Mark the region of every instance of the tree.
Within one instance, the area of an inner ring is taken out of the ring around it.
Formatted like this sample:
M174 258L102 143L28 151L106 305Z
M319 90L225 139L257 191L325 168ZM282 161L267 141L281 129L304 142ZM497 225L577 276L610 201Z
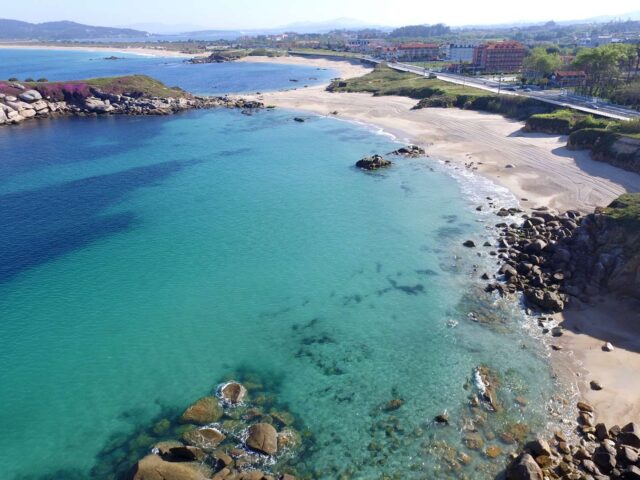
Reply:
M543 47L537 47L532 50L529 56L524 59L524 68L529 78L540 79L547 75L549 75L559 68L562 63L558 52L550 53Z
M577 55L574 64L576 67L585 71L587 75L587 81L583 91L587 94L595 96L608 97L613 93L620 80L620 65L625 57L625 48L620 48L621 45L610 44L595 48L591 48L580 50Z

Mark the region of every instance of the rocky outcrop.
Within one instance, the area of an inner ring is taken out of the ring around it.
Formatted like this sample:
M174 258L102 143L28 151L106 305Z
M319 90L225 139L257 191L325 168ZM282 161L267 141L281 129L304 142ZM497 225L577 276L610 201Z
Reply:
M595 414L592 407L584 402L578 402L579 424L578 430L579 440L571 444L561 431L555 433L552 442L541 439L528 443L520 454L511 462L506 471L507 480L542 480L543 478L590 479L606 480L615 478L628 479L639 478L640 468L638 448L640 447L637 424L630 423L621 428L617 425L609 428L602 423L595 424Z
M408 145L408 146L400 148L390 153L390 155L405 156L405 157L414 158L425 156L426 152L423 148L416 145Z
M503 294L521 291L529 306L542 311L558 312L563 310L572 297L588 302L593 295L604 293L629 296L640 299L640 194L625 194L608 207L586 216L574 211L556 214L547 209L534 210L530 216L526 216L522 225L497 224L501 230L497 251L493 251L503 262L499 272L503 281L490 283L487 287L488 292L496 290Z
M208 467L198 462L178 462L164 461L161 457L152 454L145 457L138 462L133 468L128 477L129 480L203 480L210 479L212 472Z
M263 104L259 102L246 100L241 98L196 96L186 95L182 97L146 97L107 93L93 87L89 96L72 99L65 101L55 101L42 97L40 93L35 90L27 90L17 96L0 93L0 125L18 124L29 118L40 118L54 116L71 116L116 114L123 115L168 115L183 111L195 109L226 108L237 108L246 111L263 108Z
M240 56L226 54L218 52L215 52L210 55L206 56L201 56L192 58L186 61L189 63L196 64L201 64L222 63L234 61L240 58Z
M500 237L496 250L490 252L504 262L498 271L504 281L490 283L487 287L487 291L498 291L503 294L521 292L529 305L537 310L556 312L563 310L567 300L567 295L563 289L564 279L570 276L572 267L571 256L562 246L578 227L581 217L579 212L571 211L559 215L546 208L533 209L531 215L525 215L522 225L501 223L496 225L500 230ZM512 211L504 210L508 216ZM496 214L502 216L501 211Z
M392 162L383 158L381 155L375 155L369 157L365 157L358 161L355 165L358 168L371 171L391 166Z

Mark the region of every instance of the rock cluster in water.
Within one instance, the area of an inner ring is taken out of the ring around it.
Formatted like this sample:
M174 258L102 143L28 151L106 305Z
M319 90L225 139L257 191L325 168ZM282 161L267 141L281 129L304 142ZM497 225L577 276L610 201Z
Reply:
M36 90L28 90L22 85L15 83L11 86L21 87L22 92L17 96L0 93L0 125L18 124L28 119L65 115L92 115L113 114L136 115L166 115L192 109L202 109L223 107L230 108L239 108L245 111L265 107L261 102L245 100L241 98L194 96L186 96L178 98L144 97L106 93L96 88L91 88L90 96L78 98L72 101L52 101L44 97Z
M579 420L579 440L571 443L562 432L558 431L550 442L541 437L527 444L524 448L509 465L506 472L507 480L538 480L557 478L583 480L599 480L618 479L629 480L640 479L640 463L639 459L640 439L640 424L629 423L622 427L616 425L609 428L603 423L595 423L594 409L586 402L578 402Z
M388 167L392 165L392 161L385 159L382 155L376 154L372 156L365 157L356 162L355 167L366 170L379 170L377 169ZM425 150L417 145L412 145L401 148L389 153L388 155L403 156L409 158L417 158L425 155Z
M388 167L392 165L392 162L383 158L381 155L376 154L369 157L365 157L356 162L355 166L358 168L371 171L372 170L379 170L377 169Z
M278 471L279 461L284 457L294 455L301 445L303 437L293 428L294 418L289 412L273 410L266 413L257 405L252 405L250 396L244 385L232 380L220 386L214 395L203 397L188 407L181 416L181 438L156 443L149 454L140 459L126 476L130 480L202 480L207 479L224 480L296 480L292 474Z

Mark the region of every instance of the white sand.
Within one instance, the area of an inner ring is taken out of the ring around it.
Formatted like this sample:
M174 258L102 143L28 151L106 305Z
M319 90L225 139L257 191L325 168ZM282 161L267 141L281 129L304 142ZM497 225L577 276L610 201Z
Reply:
M318 68L338 71L340 78L346 79L361 76L371 71L371 68L363 65L355 61L351 62L347 61L326 59L319 58L315 59L311 59L303 57L291 56L272 57L260 56L249 56L238 59L238 62L259 63L264 63L285 64L310 66Z

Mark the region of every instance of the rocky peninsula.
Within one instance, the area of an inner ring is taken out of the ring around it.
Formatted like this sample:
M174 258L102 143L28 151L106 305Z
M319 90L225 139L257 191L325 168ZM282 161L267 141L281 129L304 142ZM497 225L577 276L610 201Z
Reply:
M114 115L166 115L193 109L226 108L237 108L247 111L264 107L263 103L236 98L192 95L178 88L169 88L149 77L141 75L128 76L69 82L34 82L0 81L0 125L15 125L29 119L57 116Z

